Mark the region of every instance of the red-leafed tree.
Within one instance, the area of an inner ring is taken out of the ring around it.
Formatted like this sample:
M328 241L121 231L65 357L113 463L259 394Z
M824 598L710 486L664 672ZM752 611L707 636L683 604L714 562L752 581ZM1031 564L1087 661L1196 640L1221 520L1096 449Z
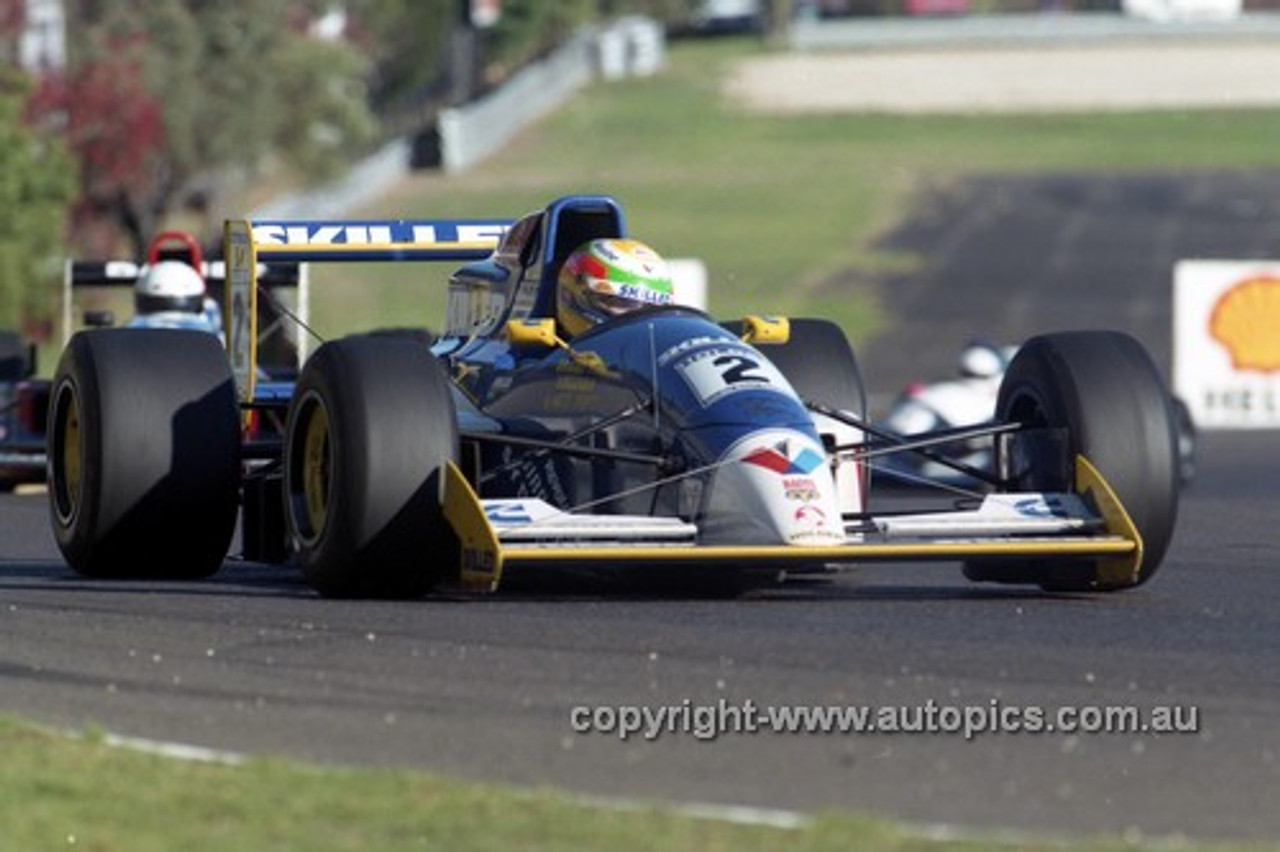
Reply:
M62 74L44 77L30 102L29 112L45 122L60 125L65 142L78 164L80 194L73 212L74 231L83 233L104 217L124 228L134 245L144 245L148 235L155 230L156 198L166 194L163 188L166 135L162 107L145 85L140 58L128 44Z
M304 181L334 173L371 139L374 127L365 96L366 63L355 49L342 42L320 42L290 23L300 8L307 16L326 4L303 0L214 1L208 0L66 0L71 66L63 78L47 82L39 104L48 120L63 121L69 144L79 160L81 191L74 237L79 251L144 253L147 240L189 200L202 199L214 207L246 211L232 200L244 190L244 181L260 179L268 162L285 184L290 170ZM104 224L128 240L125 247L86 237L102 232Z

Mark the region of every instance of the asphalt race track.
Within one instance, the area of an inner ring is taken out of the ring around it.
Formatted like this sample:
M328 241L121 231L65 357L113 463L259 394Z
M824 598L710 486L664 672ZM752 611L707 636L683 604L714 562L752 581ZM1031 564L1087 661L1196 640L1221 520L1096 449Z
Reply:
M1200 475L1184 497L1178 535L1160 574L1143 589L1095 597L968 585L954 565L879 566L732 600L579 587L478 599L442 598L402 603L320 601L289 571L230 561L212 581L165 584L86 581L61 564L48 532L43 495L0 496L0 709L62 727L96 725L121 734L242 752L283 754L312 760L410 766L465 777L562 788L593 795L803 810L855 809L932 825L1080 833L1127 832L1147 836L1280 838L1280 680L1280 565L1278 433L1218 433L1202 436ZM868 346L863 369L881 392L948 364L949 342L995 326L995 310L1014 311L998 327L1019 332L1047 316L1055 328L1112 318L1147 341L1163 364L1168 354L1168 257L1189 247L1276 254L1275 175L978 183L950 191L891 239L937 242L927 270L886 301L904 320L891 338ZM719 707L837 706L931 708L945 721L964 708L1056 711L1060 708L1176 706L1194 712L1194 733L947 733L663 735L655 739L574 732L572 707ZM1101 210L1123 210L1124 233L1092 224ZM891 355L938 339L912 364ZM1062 297L1067 280L1080 280L1088 296ZM1160 199L1195 198L1196 204L1154 203Z
M1174 264L1180 259L1273 259L1280 256L1280 172L1216 172L1107 175L1085 180L1070 176L980 177L923 192L917 213L882 238L883 248L920 257L923 266L906 276L873 282L855 277L844 286L873 287L898 325L892 332L858 347L864 378L874 391L893 392L916 379L948 376L964 343L978 336L999 343L1014 343L1040 332L1084 328L1116 328L1139 337L1163 369L1171 371L1172 281Z

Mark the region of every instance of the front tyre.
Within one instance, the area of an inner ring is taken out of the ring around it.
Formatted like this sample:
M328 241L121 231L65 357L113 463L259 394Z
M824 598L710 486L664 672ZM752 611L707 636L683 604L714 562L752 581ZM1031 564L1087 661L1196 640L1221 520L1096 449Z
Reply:
M285 471L285 512L288 534L306 581L323 596L339 598L419 598L445 578L458 564L456 540L442 515L445 466L459 455L456 417L449 381L429 348L414 340L399 336L360 335L324 344L305 365L293 396L286 426Z
M220 568L233 536L239 500L240 438L237 397L227 356L217 337L199 332L157 329L99 329L77 333L63 352L51 385L49 425L46 440L51 517L56 543L73 570L90 577L196 578L210 575Z
M1084 331L1050 334L1033 338L1020 348L999 388L996 422L1065 430L1069 460L1081 455L1093 463L1113 489L1144 540L1144 552L1134 580L1123 583L1100 578L1098 561L993 563L970 563L964 567L968 579L1013 583L1033 583L1052 590L1110 590L1143 584L1155 574L1171 541L1177 514L1180 478L1176 428L1171 399L1158 370L1141 344L1126 334L1110 331ZM1011 486L1018 490L1071 490L1072 484L1053 472L1031 470Z

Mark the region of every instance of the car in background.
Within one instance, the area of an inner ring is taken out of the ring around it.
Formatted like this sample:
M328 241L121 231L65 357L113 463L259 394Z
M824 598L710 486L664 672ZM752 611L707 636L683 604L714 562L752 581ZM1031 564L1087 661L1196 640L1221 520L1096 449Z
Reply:
M0 330L0 491L11 491L18 486L46 481L46 422L51 381L36 376L36 349L13 330ZM306 268L290 262L264 265L257 276L266 294L260 304L259 362L264 393L296 378L299 362L305 354L305 338L293 336L292 330L306 326L307 290ZM204 276L210 291L205 310L213 317L221 313L219 304L225 289L225 266L221 260L206 261L194 237L182 231L165 231L152 239L145 264L127 260L67 260L64 269L64 325L69 340L79 294L94 288L120 289L132 288L147 264L176 259L191 264ZM247 436L261 436L266 440L279 435L284 426L276 409L266 406L246 417L244 428ZM80 317L85 327L109 327L117 323L114 311L89 308ZM147 324L128 321L130 325L144 329ZM292 314L292 321L286 321L284 313Z
M160 232L150 241L145 261L68 259L64 265L63 308L64 346L77 327L110 327L120 322L115 311L98 307L76 312L88 293L99 290L108 292L132 289L147 266L163 261L176 260L189 264L201 274L207 285L204 313L210 327L222 329L226 295L225 264L221 258L207 259L197 239L187 231ZM305 332L309 322L309 281L305 264L277 262L263 265L256 277L262 287L262 298L258 300L258 329L259 365L266 377L286 380L295 377L299 366L306 356L310 339ZM124 325L146 328L145 318L133 314L124 320Z
M765 27L765 0L702 0L696 3L688 25L695 34L719 34L753 32L759 32Z
M796 0L797 14L803 17L834 18L859 17L890 17L901 15L916 17L935 17L964 15L973 11L973 0L903 0L899 3L882 0Z
M0 491L8 492L23 484L42 482L45 476L45 419L48 402L49 382L35 377L36 367L35 347L14 330L0 330Z
M993 422L1004 376L1019 347L1015 345L999 345L975 339L962 350L957 360L956 374L945 379L913 382L901 391L876 426L906 443L914 436L951 434L951 440L886 456L875 465L876 472L886 474L890 480L905 484L942 484L954 487L978 488L998 477L996 439L984 429ZM1184 486L1195 477L1197 430L1185 402L1173 394L1169 399L1176 429L1179 479Z

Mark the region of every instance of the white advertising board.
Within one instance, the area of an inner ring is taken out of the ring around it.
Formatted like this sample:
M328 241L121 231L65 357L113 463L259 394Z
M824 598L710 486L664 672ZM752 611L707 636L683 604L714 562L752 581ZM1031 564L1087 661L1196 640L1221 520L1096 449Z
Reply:
M1174 312L1173 373L1174 391L1185 401L1198 428L1280 428L1280 261L1181 260L1174 267Z
M708 310L708 271L703 261L696 258L668 258L667 263L672 277L673 289L673 302L679 305L691 307L701 310Z

